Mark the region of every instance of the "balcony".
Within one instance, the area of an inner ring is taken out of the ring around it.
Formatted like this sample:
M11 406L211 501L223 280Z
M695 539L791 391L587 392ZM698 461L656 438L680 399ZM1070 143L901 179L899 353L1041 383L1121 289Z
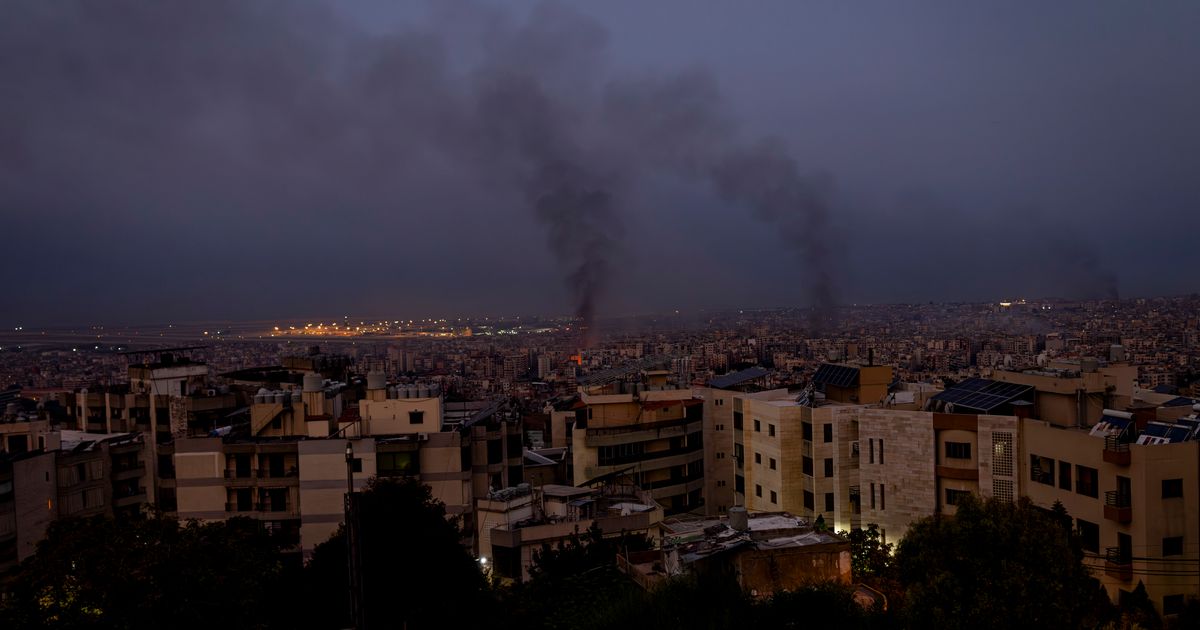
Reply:
M146 465L144 461L138 461L134 462L126 462L114 463L113 468L114 479L126 479L141 476L144 472Z
M261 512L280 513L286 513L290 512L290 506L286 503L260 502L256 504L256 510Z
M1119 442L1116 436L1109 436L1105 438L1105 444L1103 452L1103 461L1109 463L1120 466L1129 466L1131 459L1130 444Z
M1120 548L1116 547L1110 547L1106 549L1105 560L1105 575L1127 582L1132 581L1133 574L1132 567L1132 559L1126 550L1123 554Z
M140 486L135 488L122 488L114 491L113 500L114 507L122 507L139 504L146 501L146 488Z
M1132 511L1131 498L1130 494L1117 491L1106 491L1105 495L1104 518L1123 524L1131 522L1132 518Z
M225 511L232 513L240 513L253 512L254 508L253 504L247 505L243 507L239 507L238 503L235 502L225 503Z

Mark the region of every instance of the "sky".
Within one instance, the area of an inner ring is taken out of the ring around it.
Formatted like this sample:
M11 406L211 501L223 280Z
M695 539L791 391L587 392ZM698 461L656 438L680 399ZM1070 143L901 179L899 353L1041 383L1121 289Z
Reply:
M8 286L0 300L0 326L357 315L412 317L494 314L574 314L590 317L682 310L1043 297L1127 297L1200 291L1200 4L1193 2L753 2L316 2L46 2L17 0L0 4L0 263Z

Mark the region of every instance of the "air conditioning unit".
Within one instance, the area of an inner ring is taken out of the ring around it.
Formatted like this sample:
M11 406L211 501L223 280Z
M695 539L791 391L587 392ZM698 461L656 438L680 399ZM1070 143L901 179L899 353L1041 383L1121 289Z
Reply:
M850 458L858 458L860 454L860 441L851 441L850 444Z
M416 441L421 442L428 441L428 433L417 433L416 436Z
M206 396L211 397L215 397L217 394L217 390L212 388L206 390Z

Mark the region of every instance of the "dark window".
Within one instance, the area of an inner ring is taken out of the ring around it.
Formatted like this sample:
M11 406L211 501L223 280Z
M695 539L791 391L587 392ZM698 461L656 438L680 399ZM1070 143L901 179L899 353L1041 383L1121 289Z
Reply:
M249 454L237 454L235 457L235 473L237 478L247 478L251 476L251 459Z
M824 458L824 477L828 478L833 477L833 458Z
M777 495L776 491L770 491L770 502L773 504L777 504Z
M472 469L473 463L472 449L470 445L463 445L460 449L460 471L467 471Z
M815 510L815 498L813 493L809 491L804 491L803 496L803 505L805 509L810 510Z
M1184 595L1182 594L1164 595L1162 608L1164 615L1176 615L1182 613L1184 608Z
M755 455L755 462L756 464L760 464L762 463L762 459L761 454L756 452Z
M1071 463L1064 461L1059 461L1059 488L1064 490L1071 491L1072 486Z
M409 420L410 424L423 424L424 420L424 411L419 410L409 411Z
M362 458L356 457L351 460L351 466L352 472L357 473L362 473Z
M823 424L823 443L831 443L833 440L833 424Z
M1052 486L1055 485L1055 460L1049 458L1031 454L1030 459L1030 479L1032 481Z
M170 479L175 477L175 473L173 461L173 456L169 455L159 455L157 459L158 467L157 465L159 478Z
M958 442L945 442L945 457L948 459L971 459L971 447L970 443Z
M1183 495L1183 479L1165 479L1161 481L1162 489L1162 498L1181 498Z
M768 433L769 437L773 437L776 435L775 430L775 425L773 424L768 424Z
M835 512L834 497L834 493L825 493L825 512Z
M248 489L238 489L236 492L236 509L240 512L253 510L252 500L253 498L251 489L247 488Z
M756 432L760 432L761 430L761 425L759 420L755 419L754 422L754 431Z
M1183 555L1183 537L1179 536L1177 537L1166 537L1162 539L1162 555L1165 556Z
M1078 532L1081 541L1081 545L1084 550L1095 553L1099 553L1100 530L1098 525L1081 519L1076 519Z
M1094 498L1098 497L1098 471L1093 468L1077 465L1076 468L1076 493Z
M745 493L745 481L744 476L738 474L735 478L735 492L743 494Z
M737 468L744 468L744 445L736 443L734 445L734 452L733 452Z
M957 505L961 499L970 494L971 491L951 489L946 489L945 494L945 501L946 505Z
M879 440L879 464L882 465L885 463L884 452L884 441L881 437Z
M268 469L270 477L284 477L284 458L282 454L272 454L268 456Z
M876 485L872 482L870 485L870 506L872 510L876 509Z
M809 457L805 456L802 459L802 470L803 474L811 476L813 475L813 459Z
M879 508L881 511L886 509L885 488L885 484L880 484L879 489Z
M758 497L762 497L762 486L756 484L756 496Z
M874 447L874 439L870 437L869 442L869 464L875 464Z
M503 459L503 445L500 439L491 439L487 441L487 462L489 465L502 463Z
M813 437L813 431L812 424L808 422L802 422L802 436L804 440L812 441Z
M735 411L733 414L733 423L734 429L739 430L743 430L743 416L742 412Z
M271 424L272 429L282 429L282 415L278 415L273 418Z
M775 470L777 468L777 464L775 458L770 458L769 461L769 467L771 470Z

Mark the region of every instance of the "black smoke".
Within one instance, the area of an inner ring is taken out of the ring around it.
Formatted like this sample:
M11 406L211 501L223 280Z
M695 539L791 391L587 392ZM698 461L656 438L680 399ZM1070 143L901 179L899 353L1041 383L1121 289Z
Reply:
M781 144L744 138L710 75L695 68L662 75L622 76L607 63L607 34L592 20L556 4L539 5L521 19L495 8L455 3L425 23L369 34L319 5L235 0L153 3L129 0L4 3L0 42L0 204L7 215L38 214L82 230L111 221L123 223L128 243L85 245L148 285L180 287L151 261L169 255L201 270L213 260L229 260L296 291L294 266L270 256L280 225L311 224L314 241L300 246L320 250L328 218L369 229L382 216L402 211L397 202L414 189L452 194L463 189L501 209L520 202L542 226L571 297L573 312L592 333L614 270L625 258L625 217L640 179L672 176L695 184L775 227L784 246L797 253L797 295L827 317L836 299L830 261L828 184L809 177ZM232 231L260 233L264 247L224 249Z

